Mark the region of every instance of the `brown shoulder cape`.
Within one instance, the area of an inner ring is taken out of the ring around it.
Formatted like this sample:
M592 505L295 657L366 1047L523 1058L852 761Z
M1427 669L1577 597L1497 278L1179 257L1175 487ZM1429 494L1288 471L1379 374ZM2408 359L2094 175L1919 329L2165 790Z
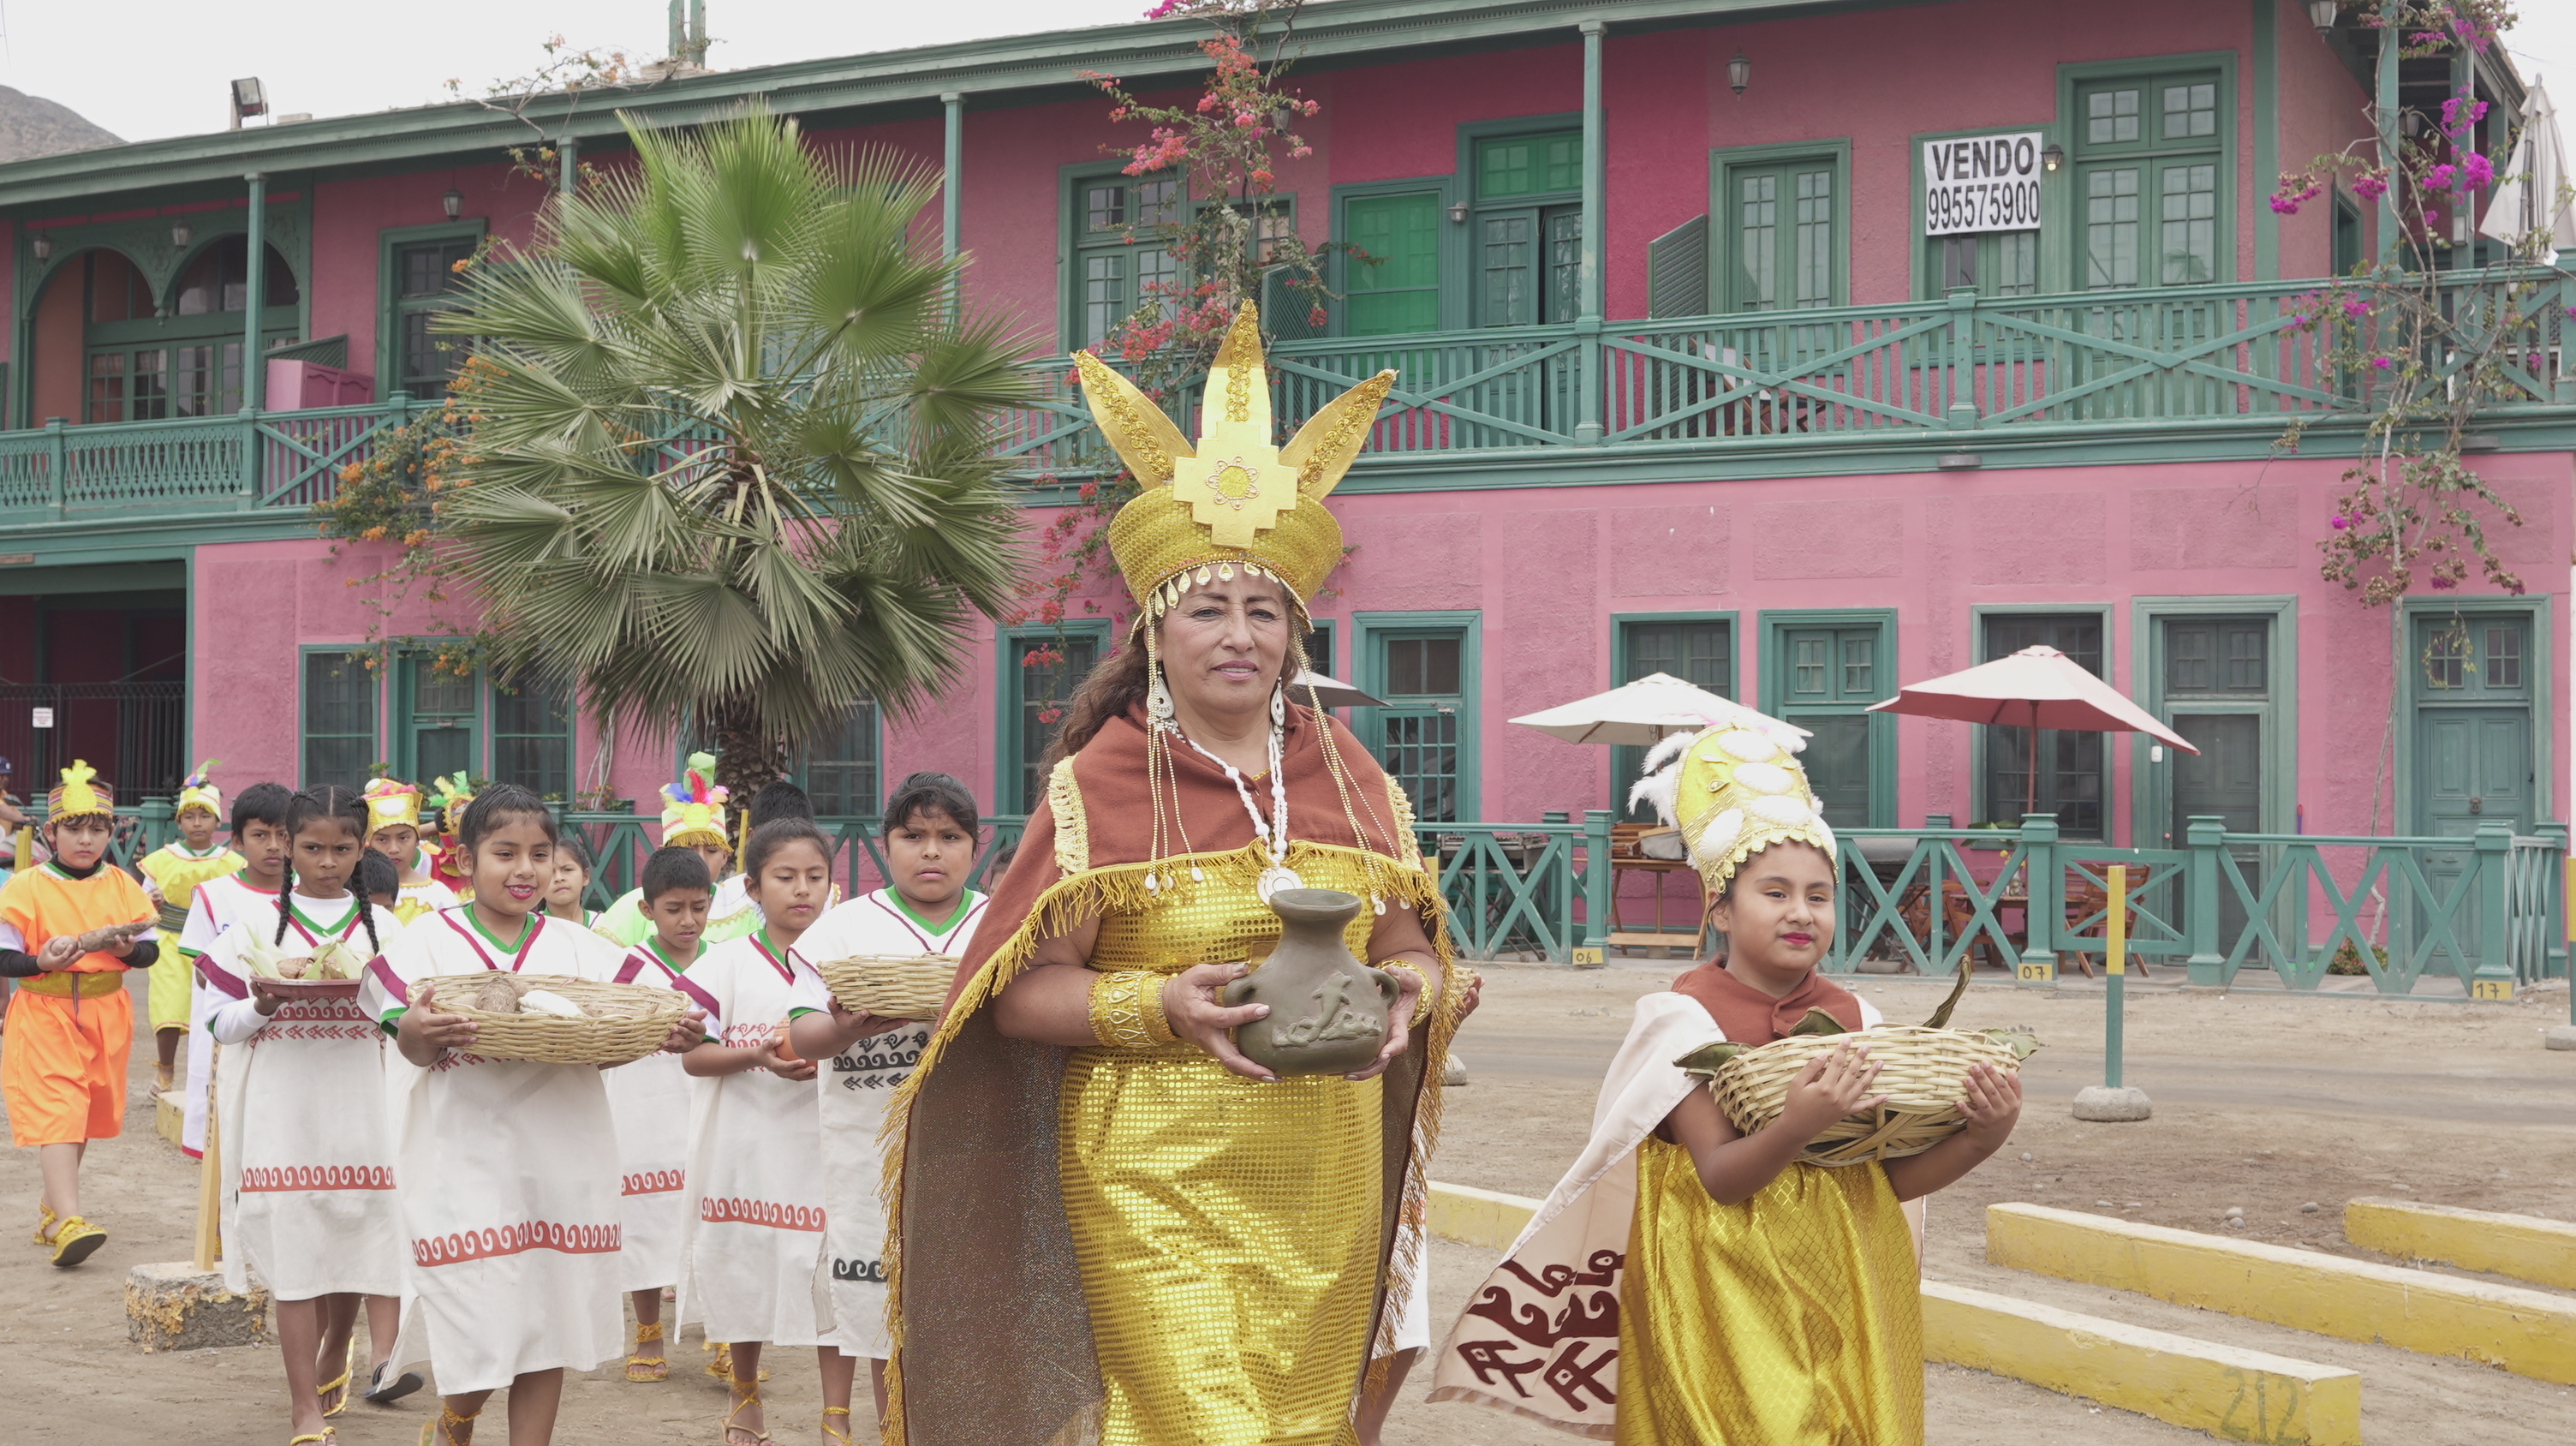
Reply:
M1041 941L1108 911L1141 908L1152 837L1142 714L1112 720L1050 779L1046 806L1032 811L1009 873L999 884L956 975L946 1016L888 1113L889 1328L896 1354L888 1369L888 1446L1078 1446L1098 1440L1102 1389L1057 1174L1057 1099L1067 1050L1002 1037L988 1007ZM1282 749L1292 837L1298 844L1364 850L1386 857L1391 894L1370 957L1426 946L1454 979L1436 874L1425 872L1414 846L1410 803L1341 723L1293 704ZM1385 1075L1381 1304L1372 1357L1387 1354L1402 1301L1386 1282L1415 1280L1420 1262L1398 1258L1398 1219L1420 1221L1427 1159L1436 1140L1441 1084L1458 991L1443 982L1443 1003ZM1218 767L1185 745L1172 749L1180 825L1198 859L1252 849L1256 838L1238 792ZM1347 809L1328 762L1326 737L1351 790ZM1182 847L1166 813L1166 855ZM1264 779L1253 790L1266 816L1270 793Z

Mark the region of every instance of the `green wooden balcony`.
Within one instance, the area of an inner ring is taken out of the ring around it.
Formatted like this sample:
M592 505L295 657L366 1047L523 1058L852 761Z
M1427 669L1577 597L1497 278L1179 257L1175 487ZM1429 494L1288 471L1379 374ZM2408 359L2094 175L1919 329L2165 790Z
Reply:
M2261 456L2289 423L2359 426L2370 398L2365 380L2337 372L2300 312L2315 283L2288 282L1995 300L1961 292L1938 301L1681 319L1282 342L1272 350L1274 415L1292 428L1355 382L1385 367L1400 372L1354 475L1417 486L1449 468L1522 467L1521 482L1564 477L1580 461L1686 468L1716 449L1741 469L1775 456L1802 470L1830 470L1839 451L1854 471L1891 453L1960 452L2042 442L2077 464L2095 447L2137 461L2142 438L2193 438ZM437 404L400 396L363 406L132 423L47 427L0 433L0 526L126 519L156 514L270 514L327 500L375 434ZM2564 446L2576 439L2576 374L2562 365L2576 283L2552 271L2510 347L2510 366L2486 413L2494 425L2546 424L2531 446ZM1060 357L1028 364L1043 400L1002 418L995 444L1029 483L1081 478L1113 464ZM1187 427L1197 402L1194 384L1165 403Z

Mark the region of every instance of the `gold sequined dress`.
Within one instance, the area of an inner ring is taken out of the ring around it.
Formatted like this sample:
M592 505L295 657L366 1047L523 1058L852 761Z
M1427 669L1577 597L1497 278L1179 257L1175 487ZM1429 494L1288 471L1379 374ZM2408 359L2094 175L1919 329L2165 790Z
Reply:
M1638 1146L1638 1197L1620 1301L1617 1442L1646 1446L1892 1446L1924 1439L1920 1285L1910 1227L1879 1165L1826 1167L1794 1162L1753 1198L1731 1207L1711 1200L1685 1147L1649 1137Z
M1401 1290L1414 1289L1418 1263L1397 1251L1397 1219L1420 1206L1450 1020L1444 1008L1415 1032L1413 1046L1378 1080L1306 1077L1266 1084L1231 1074L1192 1045L1062 1049L1001 1038L985 1006L1044 939L1096 918L1091 970L1176 973L1200 963L1266 959L1282 927L1253 887L1266 858L1223 775L1180 779L1195 851L1146 869L1135 800L1119 789L1142 734L1120 719L1059 771L963 967L962 991L889 1119L906 1138L890 1188L896 1231L890 1322L897 1344L889 1441L918 1446L1342 1446L1352 1440L1351 1404L1372 1356L1385 1354ZM1300 709L1289 731L1290 864L1307 884L1386 899L1384 914L1363 907L1346 937L1355 955L1370 960L1441 938L1436 884L1411 854L1357 846L1317 753L1314 718ZM1411 843L1409 809L1346 732L1338 747L1392 836ZM1173 881L1145 889L1148 871Z

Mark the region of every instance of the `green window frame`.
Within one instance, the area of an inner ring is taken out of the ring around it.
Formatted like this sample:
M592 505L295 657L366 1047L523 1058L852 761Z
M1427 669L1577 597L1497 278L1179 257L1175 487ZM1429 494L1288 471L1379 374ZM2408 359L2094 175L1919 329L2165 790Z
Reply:
M245 277L247 250L246 233L234 232L206 238L176 271L166 296L152 296L142 270L110 247L92 248L79 258L90 317L109 303L100 290L123 291L111 309L129 319L84 322L80 419L88 424L234 415L241 407ZM298 338L302 312L301 286L292 265L274 244L264 248L267 260L260 338L267 349L293 344ZM100 276L100 259L111 256L119 263L112 276Z
M1801 143L1717 148L1710 152L1709 268L1711 300L1722 314L1842 306L1848 299L1850 212L1850 139L1829 138Z
M1466 249L1470 289L1469 319L1476 328L1572 323L1579 316L1582 215L1582 129L1579 115L1548 115L1460 125L1460 181L1467 200Z
M435 336L427 330L432 316L461 304L463 280L454 263L475 253L486 233L486 222L476 219L425 226L386 228L379 232L377 371L380 394L400 390L425 399L443 396L448 382L464 362L464 344L461 339Z
M492 684L489 700L490 758L488 772L491 781L517 783L535 793L542 801L571 804L574 792L576 733L571 689L560 681L533 680Z
M1336 645L1336 623L1330 619L1313 620L1302 641L1309 668L1317 674L1338 679L1342 676L1334 670L1338 655Z
M879 815L885 798L882 775L882 728L879 708L872 699L862 699L813 733L798 750L793 769L800 786L806 790L819 817L871 817Z
M2246 596L2155 596L2131 600L2131 696L2149 713L2168 723L2194 712L2253 713L2261 715L2262 832L2289 833L2295 826L2297 786L2298 610L2296 597L2280 595ZM2143 846L2159 846L2170 833L2178 846L2183 822L2171 816L2174 758L2169 748L2159 762L2154 739L2139 733L2128 738L2133 836ZM2240 665L2233 680L2214 667L2205 686L2192 660L2173 657L2178 633L2213 624L2223 627L2258 622L2266 624L2262 681L2256 685Z
M2073 158L2073 225L2068 228L2073 289L2091 291L2212 284L2233 278L2236 240L2230 231L2235 78L2231 56L2226 64L2184 57L2108 68L2070 67L2064 114Z
M1737 698L1737 615L1734 611L1612 615L1612 686L1621 686L1657 672L1664 672L1729 699ZM1651 805L1629 806L1628 795L1642 772L1645 747L1617 744L1610 749L1610 809L1619 819L1655 822Z
M1186 183L1176 171L1127 177L1115 165L1066 166L1060 179L1060 207L1065 263L1062 327L1067 350L1096 346L1161 287L1180 284L1180 268L1156 236L1156 228L1178 219L1186 198Z
M1389 706L1354 710L1354 730L1391 776L1406 787L1420 823L1479 821L1479 721L1481 613L1472 611L1354 613L1352 620L1360 687ZM1440 663L1437 677L1422 676L1423 643L1456 642L1454 680ZM1454 683L1454 690L1423 691Z
M1762 650L1759 705L1764 712L1811 731L1803 757L1812 791L1825 801L1827 821L1835 827L1892 827L1896 821L1897 738L1894 716L1867 710L1896 692L1896 612L1887 609L1767 610L1761 614Z
M1000 814L1029 814L1042 803L1046 782L1037 767L1061 720L1044 716L1049 708L1061 708L1091 669L1111 655L1110 632L1107 622L1080 622L1053 627L1006 630L999 635L996 647L998 724L994 810ZM1060 660L1049 661L1045 655L1051 652Z
M361 789L370 775L370 766L381 757L379 726L380 679L362 645L307 645L299 651L299 788L335 784Z

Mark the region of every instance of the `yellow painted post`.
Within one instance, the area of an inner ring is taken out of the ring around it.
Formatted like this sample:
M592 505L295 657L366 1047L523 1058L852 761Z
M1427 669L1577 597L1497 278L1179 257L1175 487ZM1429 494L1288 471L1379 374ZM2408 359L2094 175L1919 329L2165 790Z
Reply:
M2114 864L2107 868L2108 906L2106 925L2106 1088L2122 1088L2122 1064L2125 957L2125 910L2127 895L2127 866Z

